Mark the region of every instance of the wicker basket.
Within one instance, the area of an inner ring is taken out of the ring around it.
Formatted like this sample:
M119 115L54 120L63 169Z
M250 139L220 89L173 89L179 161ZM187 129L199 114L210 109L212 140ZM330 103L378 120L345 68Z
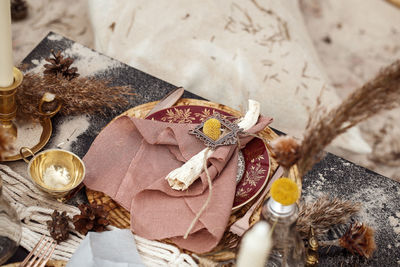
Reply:
M240 238L229 231L230 226L243 216L248 210L259 198L256 198L231 214L226 230L219 244L212 251L202 255L201 256L217 262L224 262L232 260L236 257L237 247ZM111 224L119 228L130 228L130 216L129 212L120 206L104 193L86 189L87 196L90 203L96 203L104 206L109 212L109 219ZM237 117L242 117L241 113L224 105L201 100L189 99L182 99L177 102L176 106L185 105L191 105L204 106L218 109L229 113ZM128 110L117 117L114 120L120 116L125 115L140 118L144 118L147 114L158 102L151 102L141 105L140 105ZM258 134L267 140L273 140L279 136L271 129L268 127ZM296 165L290 169L289 177L297 183L301 192L301 182ZM261 205L260 203L250 218L250 226L261 219ZM272 156L270 166L271 170L269 175L272 176L278 167L277 163ZM163 240L163 242L170 243L169 240ZM264 198L266 199L269 197L269 193ZM190 251L183 251L190 254Z

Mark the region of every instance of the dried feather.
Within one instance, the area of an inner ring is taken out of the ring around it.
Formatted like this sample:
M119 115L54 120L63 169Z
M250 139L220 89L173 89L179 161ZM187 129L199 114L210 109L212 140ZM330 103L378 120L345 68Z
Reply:
M358 254L368 259L372 256L376 248L374 237L374 230L370 227L365 224L358 222L354 222L356 223L351 224L347 231L341 238L333 240L325 241L321 241L318 243L322 246L339 246L345 248L353 254L357 253Z
M93 114L98 113L104 115L108 111L115 111L124 108L129 104L128 97L133 95L128 86L111 86L109 81L92 78L79 77L72 80L63 79L61 76L49 75L42 76L38 74L30 73L25 74L23 82L17 91L16 98L18 108L19 106L17 117L29 119L37 119L41 116L38 111L38 107L41 97L47 92L55 94L62 105L60 113L64 115Z
M309 232L310 226L314 229L316 235L318 236L323 234L327 232L332 226L340 224L344 224L348 222L351 216L355 215L359 211L361 207L360 203L355 203L351 201L343 200L336 198L331 199L327 196L322 196L312 203L301 203L299 210L300 210L299 215L297 222L297 229L303 239L307 238Z
M278 163L279 164L286 168L289 168L295 164L299 160L300 156L300 146L299 142L292 137L290 136L281 136L271 141L271 147L273 154L274 157Z
M374 231L371 227L359 222L355 222L357 223L352 224L343 236L339 240L340 246L345 248L351 252L352 254L357 253L369 259L372 255L376 248L374 237Z
M330 144L336 137L357 124L385 110L389 110L394 108L400 106L400 59L382 70L375 78L368 82L348 96L340 105L328 112L318 103L315 111L311 113L301 146L301 157L298 163L299 170L301 178L316 163L320 160L326 146Z

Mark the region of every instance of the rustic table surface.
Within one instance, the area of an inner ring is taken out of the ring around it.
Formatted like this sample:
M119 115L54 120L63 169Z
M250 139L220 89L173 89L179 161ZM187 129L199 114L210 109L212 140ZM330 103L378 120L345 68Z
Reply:
M352 255L344 250L333 248L320 250L320 266L400 266L400 184L388 178L375 173L332 154L328 155L304 177L302 197L304 201L312 201L324 194L334 197L351 200L362 203L363 208L358 217L353 219L366 223L374 228L377 250L371 259L367 260L356 255ZM74 65L78 66L80 75L109 79L113 85L128 85L136 95L131 101L129 105L105 116L88 116L66 117L57 114L53 119L53 135L45 148L52 148L62 143L62 148L69 150L83 157L100 130L115 116L130 108L144 103L161 99L165 94L177 87L134 68L119 62L54 33L49 33L23 61L28 67L28 71L41 71L41 67L44 63L44 58L50 57L50 49L59 50L76 59ZM19 162L7 163L15 170L26 177L26 166ZM329 232L325 239L332 239L338 236L346 230L346 226L341 226ZM9 262L20 261L27 253L21 247ZM87 200L82 190L70 203L76 205ZM202 99L202 98L186 91L183 97Z

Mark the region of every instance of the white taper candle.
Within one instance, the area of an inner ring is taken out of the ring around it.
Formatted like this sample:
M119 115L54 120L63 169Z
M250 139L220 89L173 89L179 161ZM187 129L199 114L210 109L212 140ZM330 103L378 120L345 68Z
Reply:
M253 226L243 237L240 246L240 250L238 254L237 261L237 267L264 267L266 263L272 245L270 231L270 227L266 221L260 221Z
M14 79L13 74L13 61L12 48L11 25L11 21L10 0L0 0L0 87L7 87L11 85Z

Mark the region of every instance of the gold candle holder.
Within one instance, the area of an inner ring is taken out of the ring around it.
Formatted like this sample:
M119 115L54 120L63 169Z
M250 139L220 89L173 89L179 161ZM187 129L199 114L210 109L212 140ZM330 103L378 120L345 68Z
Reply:
M27 124L31 126L39 124L42 128L42 132L40 138L36 144L30 144L29 148L35 153L44 147L49 140L52 132L52 128L51 117L55 115L61 108L60 102L54 111L44 113L42 109L42 104L53 101L45 94L39 104L38 109L41 117L34 121L28 121L20 120L17 116L17 110L16 95L17 89L21 84L23 80L23 73L18 68L14 67L13 70L14 80L13 84L7 87L0 87L0 128L4 129L9 135L13 137L13 142L14 150L5 153L0 161L14 161L22 158L18 150L23 146L28 146L26 138L30 138L26 132ZM29 155L26 151L25 156Z
M318 249L319 247L318 241L315 235L314 229L310 226L310 230L308 238L308 246L306 250L306 266L308 267L317 266L319 261Z
M18 68L14 67L13 70L14 80L13 84L7 87L0 87L0 127L4 129L12 136L16 139L18 132L17 128L13 120L16 116L17 108L15 97L16 92L18 87L22 82L23 78L23 74Z

